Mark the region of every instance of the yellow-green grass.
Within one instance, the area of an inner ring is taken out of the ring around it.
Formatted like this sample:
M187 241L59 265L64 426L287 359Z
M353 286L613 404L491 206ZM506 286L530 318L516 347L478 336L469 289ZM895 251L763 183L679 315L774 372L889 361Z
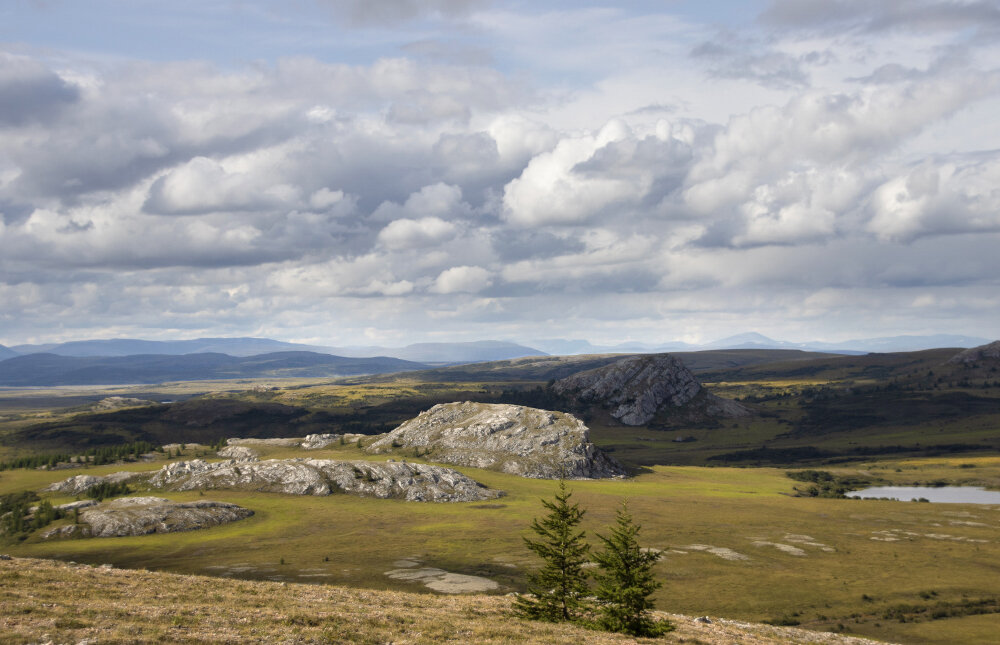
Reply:
M659 608L690 614L707 614L752 620L791 618L810 628L831 629L843 623L845 630L920 643L920 625L946 624L956 643L986 642L974 636L988 618L952 618L906 626L905 640L895 622L881 617L887 608L900 604L930 607L941 602L960 604L964 598L1000 598L1000 507L791 497L795 483L779 469L655 467L631 480L571 481L573 499L588 511L583 525L590 536L605 532L624 498L642 528L642 544L669 551L656 569L665 584L656 596ZM507 491L507 496L489 503L430 504L360 498L351 496L303 497L233 491L206 491L203 498L239 503L256 511L253 518L208 530L127 538L66 540L44 543L35 538L5 548L13 554L181 572L339 584L357 587L420 591L420 585L385 577L399 559L409 558L453 572L485 576L500 583L499 593L523 589L524 572L536 563L522 544L530 519L543 513L539 498L552 498L556 482L524 479L485 470L460 468L479 482ZM960 467L969 460L906 461L878 475L910 477L922 466L929 476L961 476L973 469L986 478L1000 474L1000 459L979 459L974 469ZM13 471L0 473L0 492L37 488L79 471ZM363 455L352 445L324 450L267 449L272 455L384 459ZM728 548L748 559L727 560L692 545ZM157 493L176 500L202 499L198 493ZM804 555L794 555L758 541L800 548ZM110 466L86 470L95 474L123 469ZM895 537L893 542L872 539Z
M168 643L382 643L413 644L428 643L555 644L674 643L782 645L816 644L818 634L794 628L742 623L716 618L709 623L699 623L691 617L657 612L657 619L668 618L676 629L657 639L639 639L586 629L577 625L526 621L513 616L511 598L500 596L436 596L398 592L362 590L331 586L221 580L205 577L98 568L32 559L0 560L0 599L4 610L0 617L3 642L16 644L46 642ZM864 645L857 640L824 634L821 641L832 645Z

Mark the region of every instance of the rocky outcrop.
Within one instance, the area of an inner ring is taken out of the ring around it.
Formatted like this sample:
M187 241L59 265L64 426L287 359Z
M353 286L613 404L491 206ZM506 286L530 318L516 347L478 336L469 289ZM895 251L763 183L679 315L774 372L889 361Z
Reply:
M555 382L552 387L557 394L580 402L595 404L609 409L611 416L626 425L643 425L652 420L659 412L684 410L690 420L747 416L751 411L738 403L708 393L679 359L668 354L657 354L630 357L606 366L577 373Z
M625 475L625 469L589 442L589 430L580 420L569 414L515 405L458 402L437 405L401 425L366 448L369 453L390 453L397 450L415 450L429 461L491 469L530 478L601 478Z
M110 483L114 484L131 481L144 477L146 473L124 472L119 472L103 476L82 475L74 476L53 484L42 490L46 492L54 492L73 496L85 493L91 488L102 483Z
M949 360L950 363L958 363L967 366L973 366L983 363L989 363L993 364L1000 363L1000 340L988 344L967 349L959 353Z
M457 502L493 499L502 495L501 491L488 489L457 471L436 466L391 462L348 461L291 459L237 463L230 461L212 464L196 460L171 464L157 472L149 481L150 485L160 488L179 491L221 489L230 489L302 495L325 495L344 493L368 497L401 499L411 501Z
M77 535L87 537L119 537L195 530L219 525L253 516L253 511L234 504L214 501L174 502L158 497L127 497L84 508L79 512L79 523L56 528L42 534L42 538L65 537Z
M240 462L255 461L259 459L259 453L251 448L244 446L230 446L228 445L217 452L217 456L227 459L231 459Z
M267 438L263 439L253 438L231 438L227 439L227 445L232 446L246 446L253 445L283 447L294 447L300 445L302 438Z

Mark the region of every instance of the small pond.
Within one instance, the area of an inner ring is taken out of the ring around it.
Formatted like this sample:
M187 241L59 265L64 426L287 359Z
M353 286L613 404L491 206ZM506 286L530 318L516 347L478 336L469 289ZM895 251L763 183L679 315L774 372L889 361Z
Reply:
M926 487L881 486L873 487L847 493L847 497L867 499L890 498L905 501L923 498L933 503L964 503L987 504L1000 504L1000 491L991 491L980 487L960 486Z

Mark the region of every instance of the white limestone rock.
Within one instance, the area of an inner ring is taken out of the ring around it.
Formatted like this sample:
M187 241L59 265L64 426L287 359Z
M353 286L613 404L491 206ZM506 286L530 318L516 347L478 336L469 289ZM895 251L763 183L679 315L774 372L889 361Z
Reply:
M589 430L580 420L569 414L516 405L457 402L437 405L382 436L365 449L371 453L391 453L398 450L417 451L426 459L443 463L491 469L530 478L602 478L626 475L624 468L589 442Z

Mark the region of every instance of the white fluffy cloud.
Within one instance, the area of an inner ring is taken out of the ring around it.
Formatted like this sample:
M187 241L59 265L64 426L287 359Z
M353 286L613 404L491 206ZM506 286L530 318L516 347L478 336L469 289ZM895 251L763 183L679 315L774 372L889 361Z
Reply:
M400 1L373 8L371 3L323 3L324 47L258 12L274 37L261 40L261 51L288 50L253 62L188 60L192 56L82 56L73 48L39 50L28 44L0 52L0 294L5 344L62 336L270 333L340 344L380 338L535 336L540 325L562 334L612 340L720 336L753 328L800 338L837 336L844 328L871 329L874 335L922 331L925 319L981 335L994 335L998 266L990 249L1000 240L1000 133L991 114L1000 102L1000 39L995 8L985 2L772 2L756 26L720 28L660 6L592 6L557 9L464 0ZM24 3L10 16L25 20L39 10Z

